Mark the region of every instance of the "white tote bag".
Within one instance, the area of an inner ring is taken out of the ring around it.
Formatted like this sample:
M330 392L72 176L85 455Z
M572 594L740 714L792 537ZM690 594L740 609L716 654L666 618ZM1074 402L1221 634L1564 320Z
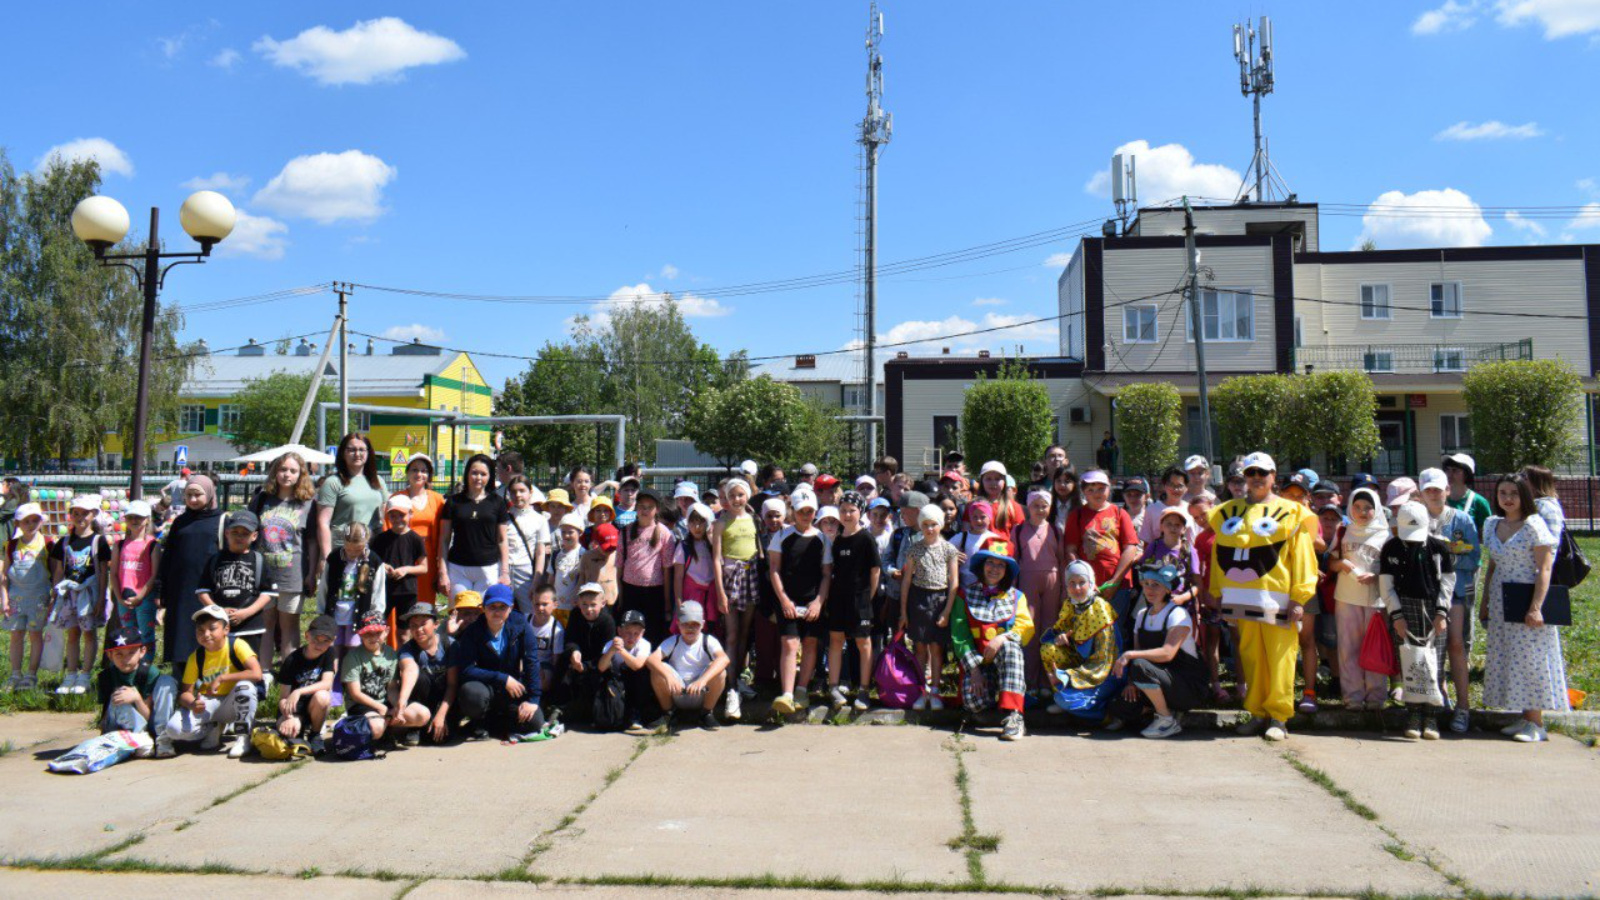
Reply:
M1403 691L1401 700L1408 704L1424 704L1443 707L1444 699L1439 683L1438 656L1433 644L1435 636L1431 634L1419 644L1414 636L1408 635L1406 639L1397 643Z

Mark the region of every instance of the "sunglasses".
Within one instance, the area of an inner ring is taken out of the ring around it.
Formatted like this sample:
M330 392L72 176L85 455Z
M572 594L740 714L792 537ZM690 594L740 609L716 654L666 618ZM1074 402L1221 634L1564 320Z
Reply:
M1247 477L1269 477L1273 474L1270 471L1258 468L1252 468L1244 470L1243 475Z

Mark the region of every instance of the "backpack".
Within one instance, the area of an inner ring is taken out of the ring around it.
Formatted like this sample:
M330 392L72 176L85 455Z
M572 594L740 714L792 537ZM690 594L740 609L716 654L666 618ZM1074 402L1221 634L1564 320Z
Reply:
M336 759L343 761L357 761L378 758L374 750L374 740L370 722L365 715L351 717L347 716L339 720L335 725L327 745L328 752Z
M254 729L251 736L251 743L263 759L271 761L285 761L310 757L312 753L310 746L302 741L291 742L285 738L272 726L259 726Z
M611 731L620 730L627 726L626 693L623 681L613 673L601 678L594 694L592 709L593 725L600 730Z
M885 645L874 668L874 681L877 687L880 701L885 707L895 709L910 709L924 692L921 668L913 652L904 645L904 632L897 632L892 640Z

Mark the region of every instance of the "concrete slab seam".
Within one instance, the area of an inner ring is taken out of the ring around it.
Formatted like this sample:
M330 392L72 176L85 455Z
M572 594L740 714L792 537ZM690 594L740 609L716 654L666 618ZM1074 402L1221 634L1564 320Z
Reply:
M538 856L550 848L556 835L569 827L607 790L620 779L631 766L652 746L665 743L673 737L669 734L637 738L633 752L626 761L608 771L601 785L578 804L552 827L540 833L533 842L518 867L508 869L496 874L496 880L543 881L547 879L528 871Z
M984 854L998 851L1001 838L999 834L981 834L977 831L972 809L969 774L963 757L973 749L964 742L963 735L958 732L946 742L947 748L951 750L955 765L954 779L960 805L962 821L960 834L948 842L950 849L963 851L966 859L969 881L974 885L983 885L988 882L982 858Z

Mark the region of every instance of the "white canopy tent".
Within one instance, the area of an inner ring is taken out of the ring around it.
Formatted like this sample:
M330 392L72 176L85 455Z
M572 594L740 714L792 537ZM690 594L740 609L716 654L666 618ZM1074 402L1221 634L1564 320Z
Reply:
M298 453L307 463L326 465L334 463L335 457L325 452L298 444L287 444L238 457L229 461L236 463L268 463L287 452Z

